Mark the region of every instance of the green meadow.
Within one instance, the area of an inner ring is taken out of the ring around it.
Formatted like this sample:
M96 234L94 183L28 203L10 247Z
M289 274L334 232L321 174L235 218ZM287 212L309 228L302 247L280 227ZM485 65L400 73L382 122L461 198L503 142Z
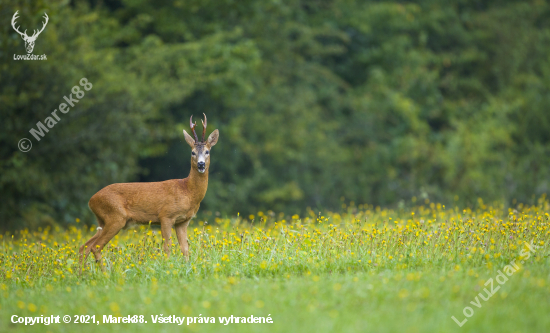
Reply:
M106 331L177 331L208 332L212 331L267 332L279 331L336 332L541 332L550 326L550 275L547 240L549 231L548 202L542 198L537 205L505 209L502 205L482 205L475 209L448 209L441 205L430 204L399 210L382 209L369 206L351 207L339 213L297 215L280 218L269 212L247 217L217 218L209 223L196 221L189 232L190 260L185 262L174 237L172 254L169 258L161 250L160 230L144 227L120 232L104 250L103 270L89 257L81 276L78 261L78 248L94 231L94 227L50 228L3 235L1 249L0 330L10 332L79 332ZM27 325L11 322L13 318L59 316L60 323ZM123 323L129 315L138 323ZM256 318L264 323L241 323ZM70 316L71 323L62 323L64 315ZM89 322L75 324L75 320Z

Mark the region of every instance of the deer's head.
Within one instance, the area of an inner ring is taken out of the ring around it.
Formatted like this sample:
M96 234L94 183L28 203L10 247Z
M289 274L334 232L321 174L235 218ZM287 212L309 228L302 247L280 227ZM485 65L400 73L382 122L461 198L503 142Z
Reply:
M35 30L34 31L33 35L29 37L26 33L26 29L24 32L20 32L18 27L16 27L16 21L18 18L18 11L16 11L12 18L12 26L16 32L20 34L25 43L25 46L27 53L32 53L35 43L35 42L37 38L44 29L47 24L49 20L49 18L46 13L44 14L45 22L43 22L43 27L39 31Z
M190 125L194 138L189 135L184 129L183 131L186 142L191 146L192 150L192 156L191 160L192 168L194 168L200 173L204 173L208 170L210 162L210 151L213 146L217 143L219 135L218 129L214 130L209 136L205 142L205 138L207 123L207 119L204 113L204 121L201 120L203 126L202 141L199 140L195 131L196 123L192 123L192 115L190 121Z

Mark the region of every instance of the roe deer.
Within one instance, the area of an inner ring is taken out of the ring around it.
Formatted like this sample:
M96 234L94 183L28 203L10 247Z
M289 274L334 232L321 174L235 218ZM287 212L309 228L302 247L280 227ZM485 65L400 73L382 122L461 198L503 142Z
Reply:
M196 214L207 190L210 159L210 150L218 141L219 133L217 129L211 133L207 140L204 140L207 123L206 115L204 115L202 141L199 141L195 131L196 123L193 124L191 115L190 124L194 139L183 129L185 140L192 147L191 168L188 178L145 183L118 183L110 185L102 189L92 196L88 203L89 207L95 215L99 226L95 235L80 247L81 274L84 262L91 251L102 269L101 260L101 250L120 230L134 224L160 224L161 232L164 243L164 251L169 257L171 246L171 228L175 227L177 238L182 252L186 259L189 259L187 236L187 228L190 221Z

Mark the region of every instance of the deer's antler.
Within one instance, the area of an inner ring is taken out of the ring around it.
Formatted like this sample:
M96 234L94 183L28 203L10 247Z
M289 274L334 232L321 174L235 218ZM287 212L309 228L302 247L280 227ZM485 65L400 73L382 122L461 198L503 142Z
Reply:
M18 30L19 27L16 27L16 20L20 17L16 16L18 15L18 11L15 11L17 12L13 15L11 23L14 30L22 36L24 35L28 37L26 34L26 29L23 33Z
M205 142L205 138L207 123L207 118L205 114L203 112L204 118L204 122L202 119L201 121L203 125L202 142Z
M190 122L190 126L195 138L195 142L198 142L198 138L196 132L195 133L196 121L194 125L192 121L192 117L191 115Z
M32 37L37 37L45 28L49 20L49 18L46 13L44 14L45 22L43 22L43 26L41 30L37 32L36 33L36 29L35 32L34 32Z

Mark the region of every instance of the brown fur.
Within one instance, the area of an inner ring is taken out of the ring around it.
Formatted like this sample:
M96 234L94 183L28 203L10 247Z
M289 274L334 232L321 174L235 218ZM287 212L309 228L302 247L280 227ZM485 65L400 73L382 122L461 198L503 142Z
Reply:
M99 226L97 233L79 249L81 265L92 251L97 262L101 262L101 250L120 230L134 224L160 224L162 236L164 240L164 251L169 257L171 246L171 228L175 228L178 241L183 255L188 259L189 255L187 237L187 229L189 222L196 214L207 190L210 159L209 151L217 142L219 134L218 130L212 132L207 141L203 143L194 141L184 129L184 134L186 141L192 148L194 154L191 159L191 169L188 178L146 183L119 183L110 185L102 189L92 196L89 202L89 207L96 216ZM197 166L199 155L203 158L206 165L205 173L200 173Z

